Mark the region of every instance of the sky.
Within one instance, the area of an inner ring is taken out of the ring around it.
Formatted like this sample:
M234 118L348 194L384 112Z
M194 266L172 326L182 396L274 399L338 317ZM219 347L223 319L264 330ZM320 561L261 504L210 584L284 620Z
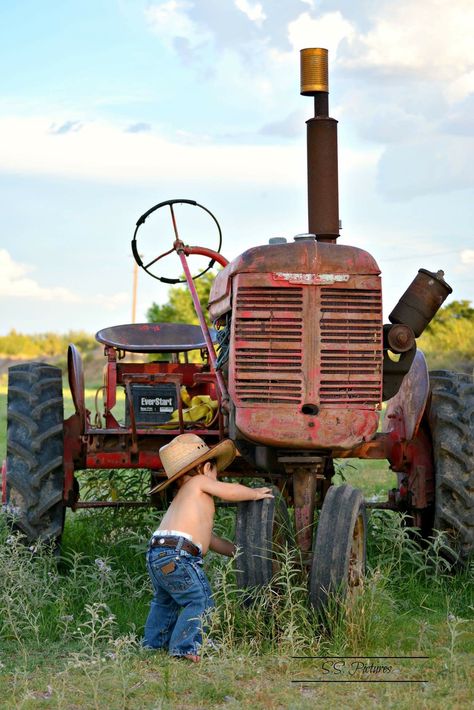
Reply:
M420 269L443 270L454 291L450 299L474 301L474 51L474 2L464 0L132 0L0 0L0 333L83 330L92 333L102 328L131 321L133 269L130 243L138 217L153 205L174 198L192 199L207 207L220 222L223 238L222 253L230 260L248 248L307 231L305 120L313 115L312 100L299 95L299 49L325 46L329 51L330 115L339 121L339 200L343 230L339 242L368 250L382 269L384 308L387 315ZM150 217L138 238L139 253L152 258L172 247L172 233L168 215ZM216 248L216 233L213 221L189 206L178 216L182 241ZM169 288L140 271L138 278L137 321L144 321L151 302L165 303ZM180 275L174 254L159 263L165 277ZM193 271L201 265L197 259L190 264Z

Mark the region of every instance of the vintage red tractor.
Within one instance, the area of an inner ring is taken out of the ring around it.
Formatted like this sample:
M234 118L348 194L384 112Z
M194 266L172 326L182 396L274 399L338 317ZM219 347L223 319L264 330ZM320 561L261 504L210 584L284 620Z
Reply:
M154 272L171 252L179 257L201 325L135 324L105 328L96 335L106 349L104 413L93 422L85 404L81 357L74 344L69 347L67 370L76 413L63 422L61 370L38 362L18 365L9 369L8 450L4 490L7 507L28 539L60 539L66 507L135 505L134 501L80 501L75 473L84 469L150 469L152 484L164 475L157 450L179 432L193 430L211 445L229 436L240 452L227 476L264 478L283 493L271 500L239 504L235 536L243 551L237 563L237 579L241 588L267 584L275 568L274 546L286 539L298 547L309 574L310 600L317 609L324 608L330 595L337 590L351 595L361 585L366 557L366 506L361 493L350 485L332 486L335 458L386 459L400 480L386 502L370 505L404 512L425 537L435 530L446 531L453 558L465 563L474 550L474 384L470 376L444 371L430 373L415 342L451 290L441 272L420 271L389 317L390 323L383 325L380 269L372 256L363 250L337 243L340 228L338 204L337 122L328 115L327 50L309 48L301 51L301 94L314 97L315 115L307 123L309 229L292 240L279 238L246 251L229 263L220 255L221 228L207 209L220 243L216 251L185 244L178 230L180 205L202 207L191 200L169 200L149 209L138 221L132 244L135 260L146 272L169 283L173 281ZM144 221L159 209L169 210L176 238L159 257L143 258L137 240ZM207 328L186 257L202 254L221 266L211 291L208 307L214 329ZM191 420L181 394L184 385L188 397L203 397L215 403L211 418ZM126 419L120 423L114 414L118 387L125 391ZM125 355L135 353L160 356L160 360L138 363ZM202 364L188 362L187 354L194 349L205 353ZM294 541L290 531L288 507L294 509ZM381 423L382 402L388 403Z

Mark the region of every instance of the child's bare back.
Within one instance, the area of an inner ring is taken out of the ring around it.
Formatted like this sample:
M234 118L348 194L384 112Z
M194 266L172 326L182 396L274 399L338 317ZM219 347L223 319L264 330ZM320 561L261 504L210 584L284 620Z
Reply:
M192 541L201 546L204 555L211 545L211 541L213 537L212 531L215 509L213 495L225 501L234 502L274 497L270 488L252 488L236 483L228 483L217 480L217 470L214 462L206 462L203 467L201 475L186 475L181 478L179 490L160 523L159 529L178 530L192 536Z

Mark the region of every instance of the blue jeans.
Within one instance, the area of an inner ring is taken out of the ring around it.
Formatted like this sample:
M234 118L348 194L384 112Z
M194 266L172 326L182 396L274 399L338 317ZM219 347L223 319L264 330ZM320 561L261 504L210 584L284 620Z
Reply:
M154 593L145 627L143 645L148 648L157 649L169 649L170 655L179 656L191 654L196 656L202 643L202 634L203 614L214 606L210 586L202 567L203 561L201 555L193 556L185 551L163 546L148 549L146 557L147 567L154 589Z

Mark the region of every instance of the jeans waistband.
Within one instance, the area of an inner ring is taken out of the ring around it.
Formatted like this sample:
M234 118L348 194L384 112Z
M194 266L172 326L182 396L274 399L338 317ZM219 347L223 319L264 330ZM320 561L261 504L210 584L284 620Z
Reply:
M201 546L190 541L187 537L171 535L166 535L156 536L154 533L149 543L149 549L161 547L175 550L178 552L184 551L194 556L202 555L202 550Z

